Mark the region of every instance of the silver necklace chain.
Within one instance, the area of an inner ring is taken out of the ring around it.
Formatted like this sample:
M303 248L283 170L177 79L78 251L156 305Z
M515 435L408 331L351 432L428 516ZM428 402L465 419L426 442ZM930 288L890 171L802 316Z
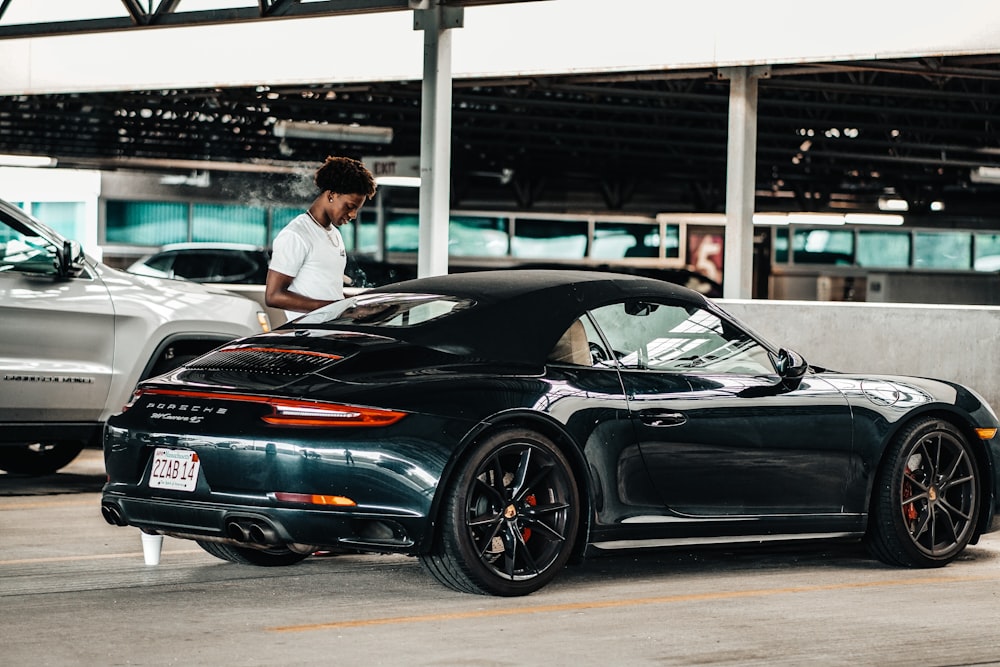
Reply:
M325 235L335 248L340 248L339 234L334 235L315 218L311 212L307 209L306 213L314 223L315 223L323 230Z

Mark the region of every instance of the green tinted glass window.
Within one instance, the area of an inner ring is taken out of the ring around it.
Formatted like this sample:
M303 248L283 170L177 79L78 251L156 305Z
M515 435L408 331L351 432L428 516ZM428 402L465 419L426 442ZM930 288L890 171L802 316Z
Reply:
M909 233L903 232L868 231L863 230L858 233L857 264L864 267L899 268L909 267L910 260L911 238Z
M193 204L191 239L197 242L232 242L264 245L266 233L266 209L259 207L200 204Z
M188 205L184 203L170 202L145 202L108 200L106 204L106 242L155 246L188 241Z
M819 264L852 265L854 260L854 234L852 230L836 229L795 229L793 239L793 261L797 264Z
M478 256L489 257L506 256L508 252L508 219L500 217L457 216L450 218L449 231L449 255L456 256Z
M774 243L773 247L774 259L775 263L787 263L789 260L789 228L782 226L776 228L774 234Z
M387 214L386 223L386 250L390 252L416 252L419 244L419 229L418 216L414 214Z
M588 237L587 221L577 220L543 220L518 218L515 225L515 235L512 240L511 253L513 257L547 259L580 259L585 257Z
M32 215L43 222L66 238L74 240L82 240L85 235L85 206L83 202L34 202L32 206Z
M968 232L915 232L914 237L914 268L969 270L972 266L972 234Z
M988 272L1000 271L1000 234L975 234L974 240L975 246L975 255L974 268L978 271L990 271Z
M630 257L660 257L660 240L659 225L655 224L634 223L596 222L595 226L593 244L591 251L591 257L602 259L616 259Z

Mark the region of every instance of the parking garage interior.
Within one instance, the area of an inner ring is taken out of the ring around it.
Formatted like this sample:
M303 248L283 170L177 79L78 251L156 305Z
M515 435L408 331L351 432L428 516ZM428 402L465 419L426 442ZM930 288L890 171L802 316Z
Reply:
M862 58L779 58L758 67L753 197L753 212L768 217L755 233L756 256L755 297L880 300L868 284L873 270L891 277L926 269L983 285L959 301L991 304L996 297L994 259L1000 245L995 208L1000 160L994 113L1000 94L1000 48L989 50L989 38L966 47ZM66 83L18 86L13 75L0 99L0 154L50 159L58 170L93 170L100 174L95 242L109 263L124 265L160 243L194 240L247 240L267 246L286 212L301 203L311 168L326 154L344 154L372 161L420 155L423 94L420 77L298 81L294 78L204 86L189 72L185 86L78 90ZM674 268L689 266L687 228L725 226L731 83L724 66L684 66L599 70L592 68L455 77L451 84L449 203L454 219L546 219L558 224L587 226L586 252L544 259L602 265L594 233L604 223L649 224L658 230L663 216L688 216L683 227L662 229L658 265ZM19 23L24 0L8 0L0 6L0 45L128 34L149 35L215 27L276 26L281 22L347 21L374 15L417 13L426 3L395 0L228 2L116 2L108 14L50 13L43 22ZM368 230L416 223L420 193L416 188L382 187L376 211L353 240L358 254L413 256L420 250L414 243L370 242ZM139 235L121 210L165 203L187 206L188 223L183 232L158 238ZM199 231L195 208L256 208L259 232L251 239L221 238L231 218L221 214L214 228ZM458 1L430 3L466 11L470 30L476 13L497 8L535 17L558 1L505 2ZM392 129L389 142L280 131L296 124ZM897 215L894 233L850 224L832 234L823 216ZM686 16L665 14L635 1L620 7L650 21L682 22ZM919 246L955 245L957 260L924 259ZM786 230L782 216L814 215L812 229ZM866 246L893 249L871 264ZM162 54L188 72L180 49ZM468 264L471 250L451 258L453 267ZM515 222L500 225L516 244ZM489 267L499 261L481 254L475 262ZM689 13L693 33L704 14ZM806 252L821 239L826 239L823 252ZM949 302L946 294L927 299ZM261 47L281 49L283 41Z

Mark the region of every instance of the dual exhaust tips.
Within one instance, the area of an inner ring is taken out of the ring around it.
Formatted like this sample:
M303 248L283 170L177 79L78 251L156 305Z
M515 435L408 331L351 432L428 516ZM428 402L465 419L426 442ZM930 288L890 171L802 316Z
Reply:
M225 525L225 533L227 538L240 542L260 546L275 546L279 544L278 533L274 526L265 520L251 517L239 518L234 517L226 520ZM107 523L116 526L125 526L130 525L122 510L117 504L110 502L104 502L101 506L102 515Z

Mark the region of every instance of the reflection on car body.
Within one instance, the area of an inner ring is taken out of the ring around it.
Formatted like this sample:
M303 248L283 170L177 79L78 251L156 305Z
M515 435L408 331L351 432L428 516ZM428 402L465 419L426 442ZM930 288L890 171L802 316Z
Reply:
M107 521L194 540L219 559L263 565L293 564L319 549L415 554L437 579L455 590L502 595L530 594L549 582L575 554L641 547L839 538L864 540L874 556L896 565L929 567L947 564L982 533L995 529L1000 448L995 412L971 389L941 380L838 373L812 368L797 354L769 343L700 294L659 280L600 272L517 270L437 276L381 287L315 311L272 332L237 341L142 385L125 411L110 420L105 441L108 475L102 503ZM154 451L149 434L177 435L176 449L193 451L201 462L196 485L189 492L149 487ZM149 406L165 404L207 415L198 425L157 415ZM220 445L238 439L256 444L239 451Z

